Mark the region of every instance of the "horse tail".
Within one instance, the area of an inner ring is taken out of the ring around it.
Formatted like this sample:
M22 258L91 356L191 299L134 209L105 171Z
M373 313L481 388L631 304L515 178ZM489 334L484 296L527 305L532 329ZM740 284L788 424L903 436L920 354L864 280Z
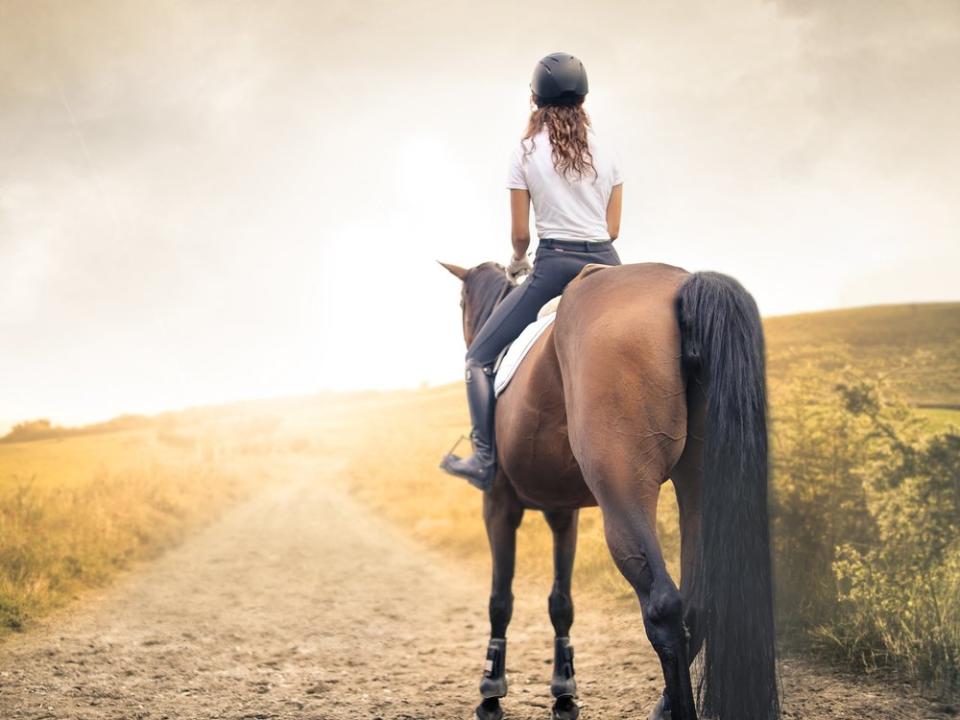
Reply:
M680 287L676 301L682 340L682 358L689 381L702 384L707 401L703 458L701 551L697 582L701 592L704 651L698 696L704 715L722 720L774 720L780 717L767 495L768 477L768 447L763 329L756 303L749 293L733 278L710 271L690 275Z

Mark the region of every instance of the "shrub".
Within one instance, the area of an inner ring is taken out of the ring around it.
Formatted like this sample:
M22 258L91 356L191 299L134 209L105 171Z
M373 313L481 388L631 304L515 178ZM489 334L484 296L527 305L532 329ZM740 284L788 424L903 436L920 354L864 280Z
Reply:
M782 625L790 642L807 639L863 667L893 666L914 678L948 689L960 687L960 528L960 436L950 433L927 435L914 412L888 391L883 380L843 371L831 374L804 372L779 389L774 440L774 518L779 608Z

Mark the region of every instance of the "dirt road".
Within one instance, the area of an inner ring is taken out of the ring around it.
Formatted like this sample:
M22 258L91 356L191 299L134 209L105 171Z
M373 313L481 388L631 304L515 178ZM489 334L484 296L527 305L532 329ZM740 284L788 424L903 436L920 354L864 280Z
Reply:
M292 718L317 720L471 718L485 649L487 584L477 573L417 546L350 498L339 485L334 468L316 470L269 487L175 550L27 634L0 645L0 719L66 719ZM659 669L636 614L611 615L580 603L574 631L583 718L643 718L660 691ZM903 690L816 673L792 662L783 669L787 718L948 718L952 709L898 696ZM509 719L549 718L552 641L545 600L549 588L520 583L508 654L509 696L504 703Z

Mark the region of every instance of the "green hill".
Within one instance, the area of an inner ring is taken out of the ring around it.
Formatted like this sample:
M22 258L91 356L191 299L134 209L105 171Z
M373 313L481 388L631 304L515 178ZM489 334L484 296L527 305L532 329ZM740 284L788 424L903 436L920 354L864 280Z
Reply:
M772 381L788 377L791 370L808 363L829 371L849 364L871 373L889 376L890 383L912 403L929 406L960 406L960 303L931 303L866 307L766 318L764 322L767 340L769 374Z

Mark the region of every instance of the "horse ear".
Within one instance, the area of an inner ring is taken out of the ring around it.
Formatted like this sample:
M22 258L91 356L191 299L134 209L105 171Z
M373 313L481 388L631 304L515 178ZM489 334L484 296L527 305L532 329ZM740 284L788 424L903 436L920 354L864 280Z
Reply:
M438 261L436 261L452 274L462 281L467 277L468 270L457 265L445 263Z

